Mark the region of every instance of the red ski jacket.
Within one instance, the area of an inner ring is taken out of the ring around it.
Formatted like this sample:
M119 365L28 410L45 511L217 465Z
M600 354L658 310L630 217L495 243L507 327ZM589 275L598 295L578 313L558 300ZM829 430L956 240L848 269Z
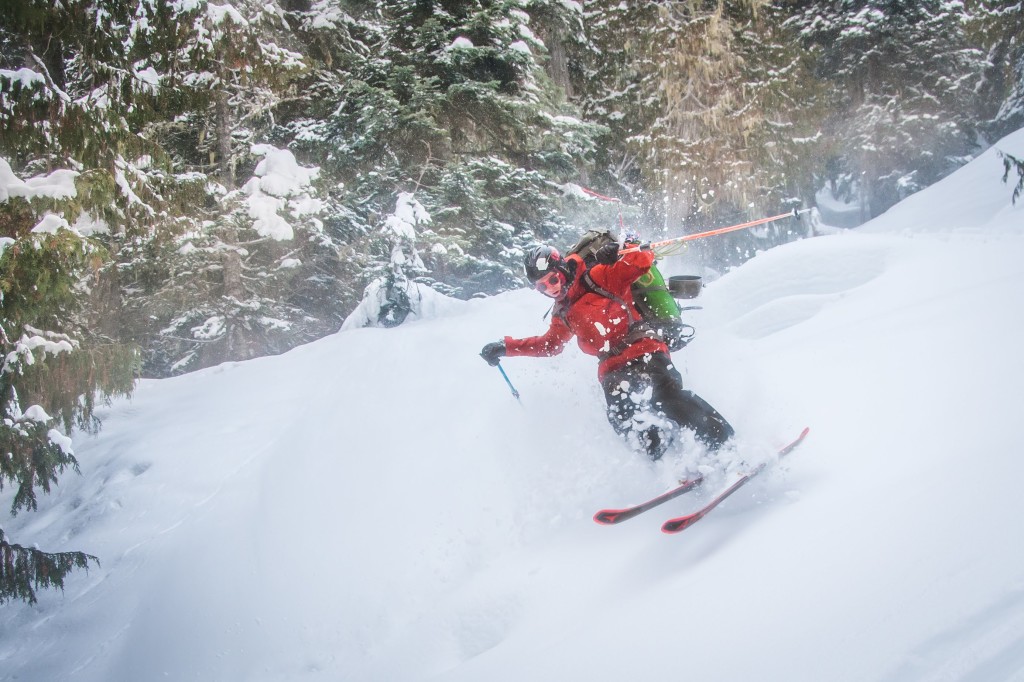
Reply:
M586 354L599 357L598 374L599 379L633 359L648 353L670 351L661 339L647 337L635 338L629 334L631 322L642 319L634 305L631 284L648 271L653 263L655 255L650 251L629 252L612 265L598 264L589 269L589 274L594 284L616 297L619 301L589 290L582 281L587 269L578 255L570 255L567 260L575 260L577 264L574 278L566 297L557 301L549 329L543 335L520 339L504 337L507 356L551 356L561 353L566 343L575 335L581 350Z

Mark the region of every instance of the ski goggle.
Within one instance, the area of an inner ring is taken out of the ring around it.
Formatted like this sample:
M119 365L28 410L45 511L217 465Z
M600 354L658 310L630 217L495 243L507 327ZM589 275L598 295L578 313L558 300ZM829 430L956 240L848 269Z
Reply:
M535 289L547 296L553 298L558 298L561 294L566 281L566 277L563 273L556 271L552 271L547 275L537 280L534 285Z

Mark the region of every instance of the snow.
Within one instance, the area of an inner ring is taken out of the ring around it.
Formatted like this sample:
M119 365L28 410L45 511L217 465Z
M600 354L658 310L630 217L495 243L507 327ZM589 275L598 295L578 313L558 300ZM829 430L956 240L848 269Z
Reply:
M438 317L459 309L465 303L443 295L426 285L407 280L396 285L408 298L411 309L408 315L408 321ZM388 291L384 278L378 278L370 283L365 289L361 302L345 319L341 327L342 331L379 326L378 318L382 308L388 301Z
M262 157L254 170L254 175L242 188L249 217L253 219L253 228L261 235L279 241L294 239L294 229L290 223L280 213L287 210L296 217L318 212L323 204L309 196L312 181L318 177L319 169L315 167L303 167L297 161L291 151L264 144L251 146L252 154Z
M294 231L290 223L279 215L278 211L283 207L284 202L274 196L263 193L256 187L254 182L250 181L243 189L251 194L246 200L249 217L253 219L253 228L258 234L279 241L290 240L294 238Z
M396 201L396 208L393 216L397 218L411 227L420 224L426 224L432 222L429 213L415 197L414 193L406 192L400 192Z
M71 227L72 230L84 236L90 236L98 234L106 234L110 233L109 225L101 218L97 218L87 211L83 211L79 215L75 222Z
M514 42L509 45L509 49L523 53L523 54L532 55L532 53L528 45L525 41L519 40Z
M136 78L140 81L143 86L142 90L151 94L155 94L158 92L160 83L162 79L156 70L151 65L141 70L135 72Z
M408 315L409 321L436 316L438 310L460 303L440 294L427 285L409 280L410 274L423 273L426 269L415 247L416 225L428 225L432 220L429 213L411 192L400 192L397 197L395 210L381 222L380 228L390 249L389 268L388 272L371 281L365 288L361 302L343 321L341 331L369 326L379 326L382 320L393 322L400 316L399 323Z
M79 173L73 170L63 169L56 170L44 176L38 176L22 180L14 173L7 160L0 156L0 202L6 201L11 197L65 199L77 196L77 192L74 182Z
M40 335L46 333L31 327L25 327L31 334L23 334L13 345L13 350L9 351L5 357L0 372L18 371L18 364L31 365L35 362L34 351L42 349L43 358L49 355L55 356L65 352L71 352L75 350L75 345L69 338L62 334L48 334L53 338L47 338Z
M17 70L0 69L0 78L12 83L17 83L23 88L28 88L36 84L45 85L45 77L41 74L31 69L23 67Z
M122 157L119 157L115 162L115 171L114 176L115 182L122 193L131 204L141 207L149 213L154 213L153 209L146 204L133 190L127 174L130 173L138 177L142 175L137 166L129 162Z
M834 227L855 227L863 223L862 210L859 202L849 202L838 199L833 196L830 188L826 186L820 189L815 196L815 203L822 219L827 224Z
M252 154L263 157L254 170L259 189L268 194L278 197L286 197L304 192L319 173L319 168L308 168L300 166L291 151L284 149L278 149L268 144L258 144L251 147Z
M202 325L195 326L191 330L193 337L200 340L208 340L217 339L225 333L226 325L226 321L224 317L220 316L212 316L205 321Z
M73 454L73 439L68 437L57 429L50 429L47 434L48 439L59 447L66 454Z
M476 47L470 39L463 36L458 36L453 41L445 50L470 49Z
M689 451L654 465L624 447L606 423L593 360L572 348L556 358L508 358L501 363L523 399L517 404L503 378L476 355L487 341L541 332L549 302L530 290L443 305L395 329L355 328L279 355L139 384L136 394L103 410L104 427L96 437L77 432L72 439L82 475L66 475L35 513L8 518L3 531L14 541L48 550L81 549L100 557L101 565L71 576L63 593L42 592L37 605L9 604L0 625L0 679L93 681L154 679L466 681L694 679L881 682L1024 679L1024 436L1016 423L1023 411L1024 204L1012 205L994 149L864 226L771 249L709 284L686 319L697 327L696 341L675 356L687 384L717 407L738 427L738 454L754 463L810 425L805 444L684 534L660 534L661 521L693 508L701 496L695 492L619 526L599 527L590 518L600 508L626 505L661 491L693 458ZM1024 130L996 145L1024 157Z
M174 10L175 14L182 14L190 12L203 5L203 0L174 0L171 4L171 8Z
M237 26L242 27L246 27L249 23L235 8L230 5L219 5L211 3L207 5L206 14L210 18L214 25L220 25L228 21Z
M33 421L44 423L48 422L52 419L40 405L33 405L24 411L23 416L26 419Z
M38 233L48 233L55 234L61 229L71 230L71 226L63 217L52 214L47 214L32 228L31 232Z

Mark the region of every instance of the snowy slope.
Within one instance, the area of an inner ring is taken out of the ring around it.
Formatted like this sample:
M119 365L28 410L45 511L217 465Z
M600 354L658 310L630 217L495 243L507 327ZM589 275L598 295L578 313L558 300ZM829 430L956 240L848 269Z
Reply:
M573 349L553 359L508 359L502 363L524 398L518 405L499 374L476 356L482 344L506 334L527 335L543 330L546 301L529 290L440 308L436 317L395 328L349 330L275 358L225 365L175 379L141 382L135 398L109 407L99 436L74 438L83 475L66 477L37 513L7 518L5 533L48 550L83 549L100 557L102 566L72 577L64 594L43 593L37 606L8 605L0 622L0 680L163 680L626 680L651 679L833 681L1024 680L1024 437L1017 421L1024 412L1024 206L1011 207L999 160L993 151L860 229L771 249L707 287L691 319L698 339L677 357L688 383L737 425L742 457L756 462L808 424L812 432L803 447L682 536L663 536L659 523L697 503L690 495L618 527L597 527L591 514L655 494L693 460L688 454L654 465L625 449L605 422L594 362ZM997 147L1024 157L1023 130Z

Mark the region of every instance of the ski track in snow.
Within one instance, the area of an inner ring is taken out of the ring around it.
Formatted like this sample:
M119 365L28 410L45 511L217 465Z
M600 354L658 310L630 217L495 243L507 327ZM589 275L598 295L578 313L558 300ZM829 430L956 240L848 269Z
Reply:
M923 643L908 654L907 660L889 675L883 678L882 682L897 682L910 679L925 682L989 682L995 680L1018 682L1024 681L1024 584L1020 589L1000 596L998 600L975 613L967 615L960 622Z

